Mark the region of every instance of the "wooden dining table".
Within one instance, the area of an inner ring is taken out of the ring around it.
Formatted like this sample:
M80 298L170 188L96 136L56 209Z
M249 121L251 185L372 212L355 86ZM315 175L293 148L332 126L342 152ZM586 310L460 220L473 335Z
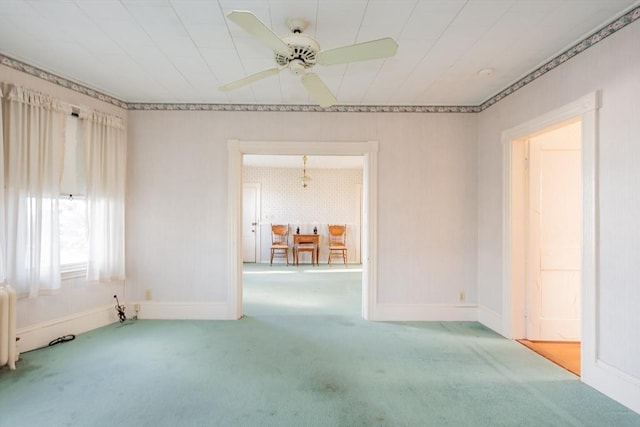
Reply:
M319 234L293 234L294 263L298 266L298 245L314 245L314 252L312 259L312 265L315 258L315 264L319 266Z

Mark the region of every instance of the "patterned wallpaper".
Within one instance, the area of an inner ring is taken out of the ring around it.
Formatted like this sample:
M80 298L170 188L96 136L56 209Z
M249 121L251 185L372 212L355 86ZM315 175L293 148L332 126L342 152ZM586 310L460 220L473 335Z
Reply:
M261 212L262 222L268 225L271 223L308 224L346 223L359 224L359 215L354 217L359 211L360 197L357 191L357 184L362 184L362 170L354 169L308 169L307 174L312 180L307 188L303 188L298 178L302 175L302 169L282 168L243 167L243 183L261 183Z
M268 259L268 248L270 241L270 224L275 223L291 224L293 233L299 225L301 233L311 233L316 225L323 240L327 233L326 227L328 223L347 224L347 237L351 252L350 258L356 260L359 254L360 226L360 210L362 175L362 169L308 169L306 174L312 178L307 188L303 188L299 179L302 175L302 169L287 168L243 167L243 183L259 183L261 187L261 218L262 260ZM326 251L321 251L320 258L321 262L326 260Z

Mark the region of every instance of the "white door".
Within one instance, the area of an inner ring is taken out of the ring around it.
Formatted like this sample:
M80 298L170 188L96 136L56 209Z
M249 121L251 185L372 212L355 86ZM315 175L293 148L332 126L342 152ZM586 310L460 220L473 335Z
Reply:
M260 184L250 183L245 183L243 186L243 200L242 204L243 216L242 226L243 254L243 262L255 263L260 261L258 253L259 243L259 226L258 222L259 214L259 206Z
M580 316L581 296L580 291L581 269L581 124L577 122L529 139L529 239L527 309L527 338L531 340L560 341L580 341Z
M349 255L350 262L358 263L358 264L362 263L361 255L362 245L362 215L363 210L362 199L363 189L362 184L355 184L355 193L354 197L358 200L357 206L358 212L353 215L354 218L358 218L358 222L355 228L354 243L354 255Z

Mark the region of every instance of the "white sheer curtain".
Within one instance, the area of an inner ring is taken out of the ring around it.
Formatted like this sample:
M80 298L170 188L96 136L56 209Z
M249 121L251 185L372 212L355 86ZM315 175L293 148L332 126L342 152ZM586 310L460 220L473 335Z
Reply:
M87 277L89 281L105 281L125 280L125 235L125 212L126 132L122 119L118 117L96 112L81 112L80 117L83 121L83 138L85 153L85 164L87 179L87 195L89 234L89 255Z
M34 296L59 289L61 285L60 275L58 205L60 176L62 172L64 156L64 131L65 117L72 112L70 106L45 94L11 85L7 97L5 131L6 129L5 153L6 219L6 274L8 284L14 286L20 295Z

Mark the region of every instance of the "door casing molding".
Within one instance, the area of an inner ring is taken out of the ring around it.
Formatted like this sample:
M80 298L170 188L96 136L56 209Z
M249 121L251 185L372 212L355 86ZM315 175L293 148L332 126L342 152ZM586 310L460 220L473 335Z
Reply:
M577 118L581 121L582 155L581 161L582 171L582 227L581 284L582 306L581 314L582 342L581 361L582 379L587 383L596 364L597 354L597 246L597 195L596 191L597 171L596 165L597 155L597 111L599 107L599 99L598 92L592 92L566 105L502 132L503 155L503 238L502 307L502 335L511 339L524 337L524 322L518 318L523 302L518 299L519 292L515 292L523 286L521 272L514 246L517 231L514 227L513 203L517 196L513 191L512 183L520 166L513 164L514 154L523 138Z

